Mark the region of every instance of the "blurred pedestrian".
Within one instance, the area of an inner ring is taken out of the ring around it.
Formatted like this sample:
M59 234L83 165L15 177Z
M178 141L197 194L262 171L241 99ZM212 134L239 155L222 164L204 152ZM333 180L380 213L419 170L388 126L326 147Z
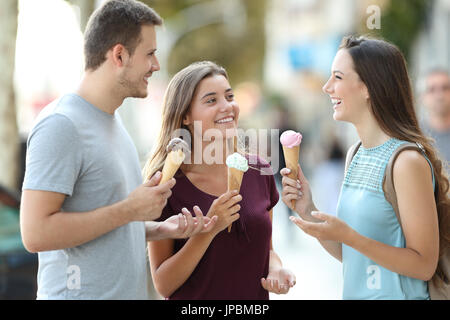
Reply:
M198 204L196 211L210 217L217 215L219 220L210 232L197 235L187 240L167 240L153 241L149 243L149 256L153 280L156 288L162 296L171 299L229 299L233 300L248 299L257 300L268 299L270 292L279 293L287 293L294 284L295 276L282 266L281 260L272 248L272 211L279 199L273 174L262 175L260 169L269 174L270 165L261 159L244 173L239 195L237 190L227 191L227 166L226 161L228 141L236 138L239 113L239 107L235 99L225 69L211 62L206 61L192 64L176 74L168 85L163 106L162 128L154 153L147 162L144 175L148 178L160 169L167 154L166 146L174 132L184 129L189 136L193 148L190 161L182 164L176 176L177 182L161 218L165 219L186 207ZM201 152L201 161L194 161L196 143L203 146L201 150L214 148L222 157L222 161L211 162L204 158L206 153ZM213 140L204 138L212 132L216 132ZM231 233L226 230L232 224Z
M427 281L441 276L443 271L437 259L448 251L450 229L448 217L450 205L448 196L449 184L440 160L430 142L420 130L415 113L411 88L405 61L397 47L385 41L351 36L344 38L333 62L330 78L323 89L332 99L335 120L349 122L354 125L362 143L353 157L344 179L337 209L337 217L318 211L313 201L309 185L300 168L297 181L287 178L288 169L283 169L283 201L288 205L293 198L297 200L295 210L302 218L291 218L302 230L318 239L323 247L334 257L343 263L343 299L430 299ZM393 171L394 184L400 213L398 220L392 205L386 200L384 175L387 164L394 151L406 141L420 143L422 151L404 150L398 156ZM437 191L436 199L434 193L435 187Z
M174 179L158 186L162 173L157 173L147 182L142 184L142 177L136 148L123 125L117 110L127 97L143 98L147 96L148 80L160 67L155 55L156 47L155 26L162 25L162 20L156 12L141 2L130 0L114 0L106 2L91 16L85 34L85 74L77 91L66 95L46 107L40 114L29 136L26 166L21 205L21 229L24 245L30 252L39 252L38 288L37 299L149 299L146 240L170 237L185 237L207 229L208 219L200 219L197 224L188 212L159 223L148 222L160 216L175 183Z
M435 140L435 146L444 160L448 163L450 160L450 74L444 69L434 69L428 73L424 80L425 80L425 90L422 99L423 104L427 112L425 121L422 124L423 130Z

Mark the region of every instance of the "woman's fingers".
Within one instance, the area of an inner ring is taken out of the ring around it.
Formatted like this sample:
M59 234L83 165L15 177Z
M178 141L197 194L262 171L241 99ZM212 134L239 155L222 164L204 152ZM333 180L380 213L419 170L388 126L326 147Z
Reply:
M285 175L282 179L282 184L283 188L287 186L294 187L294 188L301 187L301 184L300 186L299 181L297 181L286 176Z
M239 213L235 213L237 214L234 214L230 216L231 220L230 222L232 223L239 219L240 217Z
M262 278L261 280L261 284L263 287L265 289L270 292L272 292L278 294L283 294L287 292L288 291L288 287L285 285L280 285L277 279L268 279Z
M242 207L238 204L235 205L229 209L228 208L228 213L231 215L238 212L241 208Z
M301 168L300 164L298 164L298 181L299 179L300 183L304 183L308 181L307 180L303 173L302 169Z
M242 201L242 197L239 193L238 195L234 196L231 198L226 202L223 205L224 208L228 209L234 206L239 202Z
M283 196L291 194L293 194L297 196L301 196L303 195L302 190L301 192L299 188L295 188L290 186L287 186L283 188L282 193Z
M293 222L306 233L314 237L319 239L322 237L324 224L323 223L309 222L304 220L300 218L290 216L289 219Z
M231 190L221 195L217 200L217 204L219 205L224 204L229 201L229 200L237 195L238 195L239 192L236 190Z

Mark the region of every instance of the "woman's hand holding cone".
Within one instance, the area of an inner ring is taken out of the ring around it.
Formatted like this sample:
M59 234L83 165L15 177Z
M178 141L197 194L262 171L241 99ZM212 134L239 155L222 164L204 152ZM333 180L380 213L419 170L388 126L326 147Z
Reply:
M223 194L213 202L207 214L207 218L208 217L218 216L218 219L211 231L214 236L223 230L229 225L235 221L239 219L240 215L238 213L241 207L238 203L242 200L242 196L236 190L232 190Z
M285 204L294 211L298 213L303 219L310 221L314 221L318 220L311 216L311 212L317 210L313 202L312 195L308 181L304 175L299 164L298 167L297 180L289 179L290 169L286 168L282 169L279 173L283 176L282 181L282 199ZM295 200L295 206L292 205L292 200Z

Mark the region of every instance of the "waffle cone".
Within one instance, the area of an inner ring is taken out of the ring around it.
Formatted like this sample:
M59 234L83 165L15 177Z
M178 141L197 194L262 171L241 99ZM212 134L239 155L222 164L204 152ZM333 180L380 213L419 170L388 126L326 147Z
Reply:
M227 189L228 191L235 190L240 191L240 189L244 173L244 172L234 168L232 168L228 167L228 180ZM231 223L228 227L228 233L229 231L230 233L232 224Z
M162 171L162 176L161 180L159 184L166 182L172 178L175 174L179 168L183 161L185 157L184 153L180 150L176 151L172 151L167 155Z
M290 178L294 180L298 180L298 169L299 157L300 145L292 148L290 148L283 146L283 150L286 166L288 168L292 171L291 172L288 176ZM291 203L294 208L297 200L292 200Z

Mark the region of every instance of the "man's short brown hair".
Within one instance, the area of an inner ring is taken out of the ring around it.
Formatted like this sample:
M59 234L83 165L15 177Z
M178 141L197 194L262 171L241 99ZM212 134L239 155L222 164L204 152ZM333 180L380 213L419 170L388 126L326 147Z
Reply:
M163 20L154 10L143 3L135 0L110 0L105 3L92 14L87 25L84 37L85 70L96 70L106 59L106 53L114 46L121 43L128 51L132 55L140 41L141 29L141 25L162 25Z

